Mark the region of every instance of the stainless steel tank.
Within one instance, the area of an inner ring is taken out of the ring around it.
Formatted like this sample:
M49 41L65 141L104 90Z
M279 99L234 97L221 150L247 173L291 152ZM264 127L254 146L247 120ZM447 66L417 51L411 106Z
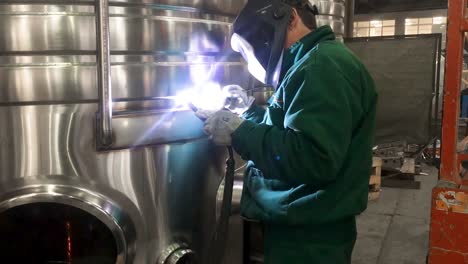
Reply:
M45 0L9 1L0 4L0 237L0 263L142 263L209 263L211 243L216 225L216 195L224 173L225 149L214 147L201 131L202 123L188 109L177 107L170 98L186 87L211 79L224 84L236 83L246 88L251 81L240 57L230 52L229 40L232 19L246 1L194 0L125 0L105 1L78 0L74 1Z
M337 39L342 40L345 33L345 20L344 20L346 12L345 0L308 0L313 4L317 6L320 15L316 18L319 26L330 25L334 31L337 37Z

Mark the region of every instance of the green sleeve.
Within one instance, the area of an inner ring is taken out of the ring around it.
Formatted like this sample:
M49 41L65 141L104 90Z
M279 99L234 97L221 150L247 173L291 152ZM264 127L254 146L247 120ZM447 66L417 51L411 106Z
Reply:
M255 123L259 123L263 121L265 113L265 108L262 107L255 104L253 104L242 116L243 119L248 120L249 120Z
M285 111L284 127L280 127L246 121L233 133L233 145L235 149L244 159L253 161L256 167L262 171L266 178L276 178L298 184L309 184L313 186L320 186L334 181L344 161L351 138L352 124L351 99L349 95L352 89L346 78L332 67L309 65L296 74L295 81L291 80L285 89L285 103L290 105Z

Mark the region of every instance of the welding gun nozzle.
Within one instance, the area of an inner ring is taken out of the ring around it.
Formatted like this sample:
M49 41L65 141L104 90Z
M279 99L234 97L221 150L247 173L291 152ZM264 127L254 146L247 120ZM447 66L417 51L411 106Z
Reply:
M192 103L188 103L188 107L193 111L196 112L198 112L198 108Z

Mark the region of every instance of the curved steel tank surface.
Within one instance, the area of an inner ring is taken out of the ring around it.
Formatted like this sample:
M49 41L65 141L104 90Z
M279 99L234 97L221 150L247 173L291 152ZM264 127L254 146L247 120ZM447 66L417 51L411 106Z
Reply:
M319 16L317 18L318 26L330 25L334 31L337 37L337 39L342 40L345 32L344 20L346 12L345 0L308 0L313 4L317 6L319 12Z
M210 263L210 247L216 224L216 195L224 174L226 155L225 149L214 147L202 132L203 123L188 109L177 104L173 97L188 87L210 81L226 84L235 83L247 88L250 84L249 75L240 57L229 50L229 37L234 16L246 1L196 0L123 0L105 1L20 0L0 4L0 238L0 262L5 263Z

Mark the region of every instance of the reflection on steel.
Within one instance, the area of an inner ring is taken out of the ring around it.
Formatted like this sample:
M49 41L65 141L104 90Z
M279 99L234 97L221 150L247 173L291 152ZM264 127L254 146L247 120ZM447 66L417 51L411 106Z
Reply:
M190 249L188 245L184 243L175 243L170 245L165 249L164 249L159 258L157 264L176 264L195 263L196 259L196 257L195 252L191 249Z
M240 205L243 187L243 172L240 172L236 174L235 179L233 185L232 204L231 207L231 215L240 215ZM221 210L223 203L224 187L225 189L224 182L224 178L218 189L217 196L216 213L216 217L219 218L221 213Z
M345 0L309 0L312 4L316 5L319 11L319 15L317 18L318 26L330 25L336 34L337 38L338 39L342 40L345 33L345 29L344 20L346 11L345 6Z
M246 1L204 0L116 0L109 3L109 36L99 40L99 19L104 19L105 4L95 8L95 0L59 1L24 1L20 4L10 2L0 5L0 121L0 220L3 210L24 204L48 202L70 205L79 208L96 217L113 232L119 252L117 263L157 263L161 253L171 244L184 242L187 246L169 257L172 264L196 254L199 263L208 263L212 254L209 250L212 234L216 225L216 194L224 173L226 155L225 148L215 147L201 131L203 123L195 117L191 111L178 107L168 98L200 81L199 77L212 78L224 85L234 83L248 88L251 82L247 69L238 55L231 52L228 41L234 15ZM100 152L96 151L97 113L107 109L110 122L102 127L112 131L112 147ZM109 45L110 55L106 63L104 55L95 56L102 42L102 52L107 53L105 45ZM108 93L99 89L105 87L108 80Z
M138 114L134 113L128 114L120 114L113 119L112 127L116 135L116 139L111 148L114 149L120 149L131 148L139 146L158 145L172 143L185 143L200 139L207 139L203 131L203 122L198 119L194 114L192 110L186 109L179 110L172 110L148 111L143 114Z
M226 161L226 168L224 177L223 182L223 192L219 217L216 224L215 231L212 236L210 244L209 250L212 254L211 258L208 263L218 264L223 258L226 248L228 236L228 231L229 221L231 214L231 210L234 179L235 177L235 164L234 151L232 147L228 145L227 149L228 153L228 158Z
M249 74L240 57L231 53L227 40L230 33L233 18L196 12L110 5L111 82L113 101L130 101L176 95L179 90L192 86L192 77L196 72L200 77L200 69L211 72L212 77L224 84L238 84L243 87L249 87ZM37 101L59 103L98 102L96 47L96 36L93 5L7 5L0 5L0 14L0 52L5 56L0 56L0 74L2 81L0 92L0 105L17 103L32 104Z
M189 249L179 249L171 255L168 259L166 263L169 264L180 264L193 263L196 261L195 258L195 254L193 250Z
M85 192L96 194L106 202L115 201L116 206L122 208L120 211L129 215L129 223L142 231L137 233L136 239L145 245L126 249L135 252L134 262L127 252L127 263L154 263L160 251L168 245L180 239L187 242L202 260L210 256L207 248L210 241L208 234L213 233L216 220L215 204L217 189L224 173L225 149L215 147L205 138L189 142L107 152L97 153L94 147L94 134L93 121L97 108L97 104L71 104L67 105L47 105L2 107L0 114L1 125L0 133L0 201L7 201L12 206L16 206L10 202L19 196L9 194L11 190L26 188L26 196L31 197L42 192L39 188L46 188L52 184L78 188L84 193L66 191L62 192L64 198L58 200L57 191L49 192L50 197L42 197L48 201L68 203L78 200L98 208L109 208L108 204L99 205L99 201L94 198L87 199L83 196ZM121 213L116 213L115 218L121 219ZM121 118L116 118L114 123L119 124ZM31 182L38 175L45 175ZM125 233L131 229L122 227ZM135 130L145 129L143 125ZM163 127L169 123L162 123ZM190 126L185 130L192 130Z
M268 105L268 101L275 91L275 88L270 86L260 86L256 87L250 91L251 94L255 99L256 104L261 105Z
M98 143L105 147L112 145L112 104L111 81L110 65L109 22L109 5L108 0L98 0L96 3L96 15L97 43L98 84L99 106L99 114L98 125L99 139Z

